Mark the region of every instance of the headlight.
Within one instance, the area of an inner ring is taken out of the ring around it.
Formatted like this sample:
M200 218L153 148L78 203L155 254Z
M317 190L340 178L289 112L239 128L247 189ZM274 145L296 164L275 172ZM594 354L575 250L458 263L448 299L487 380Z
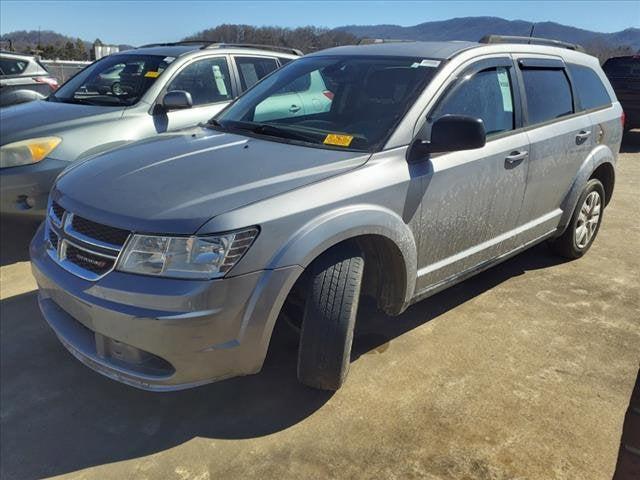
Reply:
M61 142L61 138L52 136L48 137L37 138L11 143L0 147L0 168L4 168L31 164L39 162L51 153Z
M204 236L176 237L162 236L134 235L128 243L116 269L121 271L149 275L194 279L205 279L222 277L231 269L249 248L258 234L257 227L220 235Z

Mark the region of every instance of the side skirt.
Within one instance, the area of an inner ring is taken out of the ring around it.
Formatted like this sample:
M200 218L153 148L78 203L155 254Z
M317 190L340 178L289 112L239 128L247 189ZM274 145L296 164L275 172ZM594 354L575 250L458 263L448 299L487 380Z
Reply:
M449 277L436 284L428 286L415 294L409 304L411 305L427 298L437 293L463 281L481 272L499 264L537 244L549 238L553 237L557 230L555 227L554 229L508 252Z

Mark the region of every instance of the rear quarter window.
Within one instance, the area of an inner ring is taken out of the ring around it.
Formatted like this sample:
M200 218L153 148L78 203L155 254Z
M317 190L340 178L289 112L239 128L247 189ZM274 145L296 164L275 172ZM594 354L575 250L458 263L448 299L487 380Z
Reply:
M18 75L25 71L25 70L29 62L22 60L7 58L0 58L0 70L2 73L2 75Z
M573 113L573 104L571 88L567 77L563 69L533 68L526 68L522 70L526 97L529 124L536 124L554 120Z
M587 110L600 107L606 106L611 104L611 99L605 87L596 72L590 68L585 66L569 64L568 66L576 92L583 110Z

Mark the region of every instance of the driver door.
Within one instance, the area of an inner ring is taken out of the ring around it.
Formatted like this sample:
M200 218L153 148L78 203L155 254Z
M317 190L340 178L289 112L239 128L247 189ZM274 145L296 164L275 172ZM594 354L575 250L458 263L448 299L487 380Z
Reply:
M520 98L515 67L511 58L506 56L483 60L461 70L428 116L421 137L430 138L430 125L443 115L452 114L466 115L483 120L487 137L486 145L478 149L433 155L424 161L429 162L422 208L422 233L420 237L417 291L425 291L457 275L511 250L514 246L518 219L524 197L527 175L529 143L527 135L523 130Z
M228 62L226 55L196 60L188 64L170 80L161 97L167 92L175 90L187 91L191 96L193 104L192 108L165 112L159 110L154 116L154 122L157 132L171 131L193 126L207 121L224 108L234 98Z

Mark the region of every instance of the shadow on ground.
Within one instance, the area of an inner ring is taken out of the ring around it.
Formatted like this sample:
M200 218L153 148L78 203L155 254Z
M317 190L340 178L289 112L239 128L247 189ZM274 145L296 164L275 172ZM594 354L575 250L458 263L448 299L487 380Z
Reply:
M13 219L9 219L1 218L0 223L0 266L5 266L15 263L29 260L28 246L39 224L37 221L20 221Z
M259 437L288 428L311 415L325 404L332 395L304 387L296 382L297 335L284 323L277 325L265 366L260 374L221 382L187 391L157 394L140 391L105 378L81 365L66 352L46 325L38 310L35 291L1 301L0 343L2 388L0 394L2 417L1 441L2 479L32 479L71 472L97 465L140 457L165 450L196 437L231 439ZM354 358L372 351L383 351L394 339L510 278L534 269L549 267L560 262L541 245L463 283L415 305L399 317L389 318L373 309L371 302L364 301L360 311L353 352Z

